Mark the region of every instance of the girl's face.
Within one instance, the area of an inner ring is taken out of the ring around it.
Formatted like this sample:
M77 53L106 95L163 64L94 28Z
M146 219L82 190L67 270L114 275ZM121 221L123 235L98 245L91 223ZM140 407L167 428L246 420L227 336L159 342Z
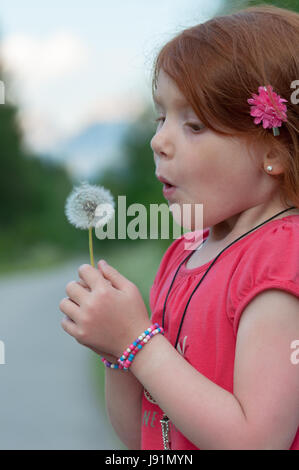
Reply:
M158 76L155 100L159 120L156 132L151 141L156 168L156 174L170 181L176 188L168 200L171 204L177 203L183 212L183 204L191 204L194 211L194 204L203 204L203 227L196 227L193 215L190 224L190 231L214 226L218 223L218 229L226 227L225 221L255 206L277 203L278 182L265 172L263 159L266 155L266 149L257 149L249 155L248 150L243 140L239 138L220 135L209 129L205 128L178 88L175 82L161 69ZM255 214L260 215L262 211L261 207Z

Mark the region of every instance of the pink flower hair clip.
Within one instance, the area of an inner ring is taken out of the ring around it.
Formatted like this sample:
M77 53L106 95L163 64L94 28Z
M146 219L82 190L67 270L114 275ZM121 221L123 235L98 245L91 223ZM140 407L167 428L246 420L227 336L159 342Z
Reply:
M259 94L252 94L252 98L247 100L250 105L251 110L250 113L251 116L255 117L254 123L258 125L263 121L263 126L266 130L266 128L272 128L274 136L280 135L279 129L277 128L281 127L283 120L285 123L288 119L286 114L287 110L286 104L282 104L288 100L282 98L274 92L272 86L268 85L269 86L261 86L258 88Z

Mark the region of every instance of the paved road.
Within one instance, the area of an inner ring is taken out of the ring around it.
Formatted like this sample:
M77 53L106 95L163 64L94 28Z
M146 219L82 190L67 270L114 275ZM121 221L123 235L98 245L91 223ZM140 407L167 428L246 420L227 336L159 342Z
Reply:
M84 450L99 449L125 449L117 438L106 416L105 410L96 394L94 379L91 374L91 357L94 353L77 343L73 338L66 334L60 325L62 314L59 309L59 302L65 295L65 286L70 280L78 279L77 268L87 260L77 259L59 268L54 268L45 273L20 275L0 279L0 340L4 342L5 352L5 364L0 365L0 450L21 449L29 450L80 449ZM98 367L104 367L100 362Z

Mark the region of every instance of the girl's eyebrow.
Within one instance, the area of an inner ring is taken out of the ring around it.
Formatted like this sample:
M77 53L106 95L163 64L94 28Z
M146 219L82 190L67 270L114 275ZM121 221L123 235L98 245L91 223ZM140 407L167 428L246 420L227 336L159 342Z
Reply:
M178 106L178 108L183 109L187 109L192 108L185 98L177 98L173 100L174 104ZM158 95L154 94L153 95L153 100L156 105L163 105L162 101Z

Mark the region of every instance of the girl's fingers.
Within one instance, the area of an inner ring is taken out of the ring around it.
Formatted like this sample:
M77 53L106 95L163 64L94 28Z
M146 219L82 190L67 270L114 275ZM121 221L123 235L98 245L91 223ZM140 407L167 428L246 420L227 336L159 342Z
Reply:
M103 276L101 272L99 270L88 264L83 264L78 268L78 272L79 276L82 280L86 282L90 289L94 289L99 282L102 281L103 283Z
M76 323L66 316L62 319L61 324L62 328L70 335L74 337L76 337L77 331L77 327Z
M112 286L112 282L108 279L105 278L105 274L100 263L98 263L98 266L99 270L103 276L104 278L105 283L108 284Z
M79 318L79 306L70 299L68 298L63 298L59 305L60 310L70 319L74 322L76 323L76 319Z
M86 264L79 266L78 272L79 276L84 283L90 288L90 290L94 289L98 285L100 284L112 286L112 282L111 281L104 272L103 269L97 269L87 264Z
M78 272L80 279L81 280L77 281L81 286L85 288L90 292L91 292L91 288L83 278L82 274L81 273L79 269ZM102 282L105 284L112 286L112 282L104 277L105 275L99 264L99 268L98 270L101 275L102 279Z
M82 287L86 288L89 292L91 291L89 287L84 280L81 279L76 282L82 286Z
M65 290L70 299L74 302L79 305L81 305L82 301L86 295L87 293L86 288L82 287L79 283L75 281L70 281L72 282L68 283Z
M103 275L103 279L106 278L106 281L110 282L111 286L119 290L125 289L128 284L128 279L124 276L117 270L111 266L106 263L107 264L103 264L101 263L103 262L99 261L98 265L100 269L99 270L102 274ZM130 284L132 284L131 281Z

